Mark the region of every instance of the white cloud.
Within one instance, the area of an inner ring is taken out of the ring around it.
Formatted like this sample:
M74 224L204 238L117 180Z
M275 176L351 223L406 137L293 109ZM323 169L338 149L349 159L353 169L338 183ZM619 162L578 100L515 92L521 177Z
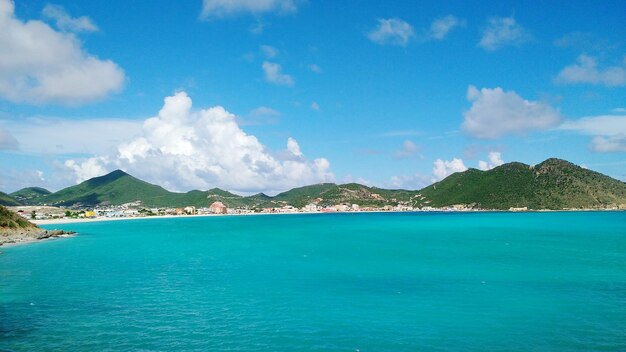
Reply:
M586 117L576 120L568 120L558 127L562 130L574 131L582 134L594 136L590 145L590 149L597 152L626 152L626 115L603 115L599 116Z
M109 163L109 159L105 157L96 157L88 159L81 162L78 162L74 160L66 160L64 165L73 172L76 178L77 182L81 182L90 178L103 175L109 171L104 167Z
M274 12L281 13L292 13L297 11L298 3L300 1L290 0L203 0L202 11L200 17L203 18L221 18L241 15L246 14L260 15L266 13Z
M277 56L278 54L278 50L275 48L271 46L267 45L261 45L260 48L261 51L266 58L273 58Z
M565 67L554 80L558 83L565 84L589 84L609 86L609 87L626 85L626 59L622 66L613 66L602 69L598 68L597 60L591 56L585 55L580 55L575 64Z
M98 31L98 28L89 17L83 16L76 18L71 17L62 6L51 4L47 4L42 11L43 16L56 22L56 27L64 31L81 32L89 32Z
M19 142L19 150L23 152L45 154L89 154L104 153L109 151L121 142L132 138L141 133L142 122L138 121L118 119L64 119L49 117L45 118L29 118L18 121L7 121L3 124L15 137Z
M443 40L448 34L451 31L455 28L464 25L464 21L463 21L452 15L449 15L444 17L436 19L431 25L426 38L433 40Z
M620 107L612 109L612 112L619 113L626 113L626 108Z
M310 64L309 66L308 64L308 69L313 72L316 73L321 73L322 71L321 67L316 64Z
M609 136L626 135L626 115L601 115L597 116L586 117L576 120L569 120L564 122L558 129L574 131L589 135L602 135Z
M433 173L434 177L431 181L434 182L442 180L453 173L466 171L468 169L464 164L462 159L454 158L450 161L438 159L434 162Z
M312 102L311 105L311 109L315 110L316 111L320 111L321 108L320 107L318 103L316 102Z
M501 152L491 151L488 155L488 161L484 161L480 160L479 163L479 169L484 171L492 169L503 164L504 164L504 162L501 157Z
M124 80L124 72L111 60L101 60L84 51L79 40L71 33L58 32L43 22L34 20L24 22L14 16L14 3L9 0L0 0L0 60L0 97L13 102L78 104L105 98L108 94L121 90Z
M330 181L334 179L328 160L320 158L311 161L305 158L296 140L288 138L285 152L272 153L253 136L245 133L236 122L236 117L219 106L193 112L191 99L183 91L165 99L165 103L157 116L144 120L142 135L118 145L116 152L83 160L68 160L65 165L73 171L77 181L100 175L105 171L121 168L140 178L174 190L203 189L218 187L241 192L263 191L268 192L283 190L306 184Z
M498 17L489 19L487 27L483 30L481 39L478 45L486 50L493 51L508 45L519 45L531 39L531 37L527 30L517 23L514 17Z
M287 150L292 154L297 157L303 157L303 154L300 149L299 145L296 140L290 137L289 136L287 143Z
M394 157L398 159L409 158L414 156L418 154L421 150L421 146L416 145L416 144L409 140L405 140L402 144L402 148L401 149L394 152Z
M561 114L549 105L541 102L525 100L513 91L505 92L499 87L493 89L485 88L479 90L473 86L468 87L467 98L472 104L471 108L464 113L464 120L462 127L464 131L476 137L490 139L497 138L507 134L522 134L532 131L549 129L558 125L562 119Z
M593 138L590 146L593 151L600 152L626 152L626 133L621 135L605 136L597 136Z
M370 40L381 45L394 45L403 46L407 45L411 38L415 36L413 26L402 20L397 18L391 18L389 19L378 19L378 24L375 29L369 32L367 35Z
M262 65L266 81L275 84L279 85L292 86L294 85L294 79L290 75L282 73L282 67L278 64L265 61Z

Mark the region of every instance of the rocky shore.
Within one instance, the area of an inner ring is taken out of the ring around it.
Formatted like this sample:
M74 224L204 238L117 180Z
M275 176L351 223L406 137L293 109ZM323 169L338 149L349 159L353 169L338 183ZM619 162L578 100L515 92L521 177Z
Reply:
M68 232L61 230L46 230L38 227L21 216L5 207L0 205L0 246L7 244L11 244L29 242L51 238L68 236L74 234L74 232Z
M31 228L11 229L0 229L0 246L7 244L12 244L29 242L53 238L60 237L66 237L74 234L76 232L59 230L46 230L36 227Z

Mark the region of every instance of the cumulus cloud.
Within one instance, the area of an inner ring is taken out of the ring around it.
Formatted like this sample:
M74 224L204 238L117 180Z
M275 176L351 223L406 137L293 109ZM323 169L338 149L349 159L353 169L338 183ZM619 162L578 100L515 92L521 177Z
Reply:
M73 171L77 182L120 168L138 177L174 190L203 189L219 187L242 192L264 191L269 192L283 190L307 184L334 180L328 160L321 158L310 160L305 158L296 140L289 137L284 152L272 153L255 137L244 132L237 123L235 116L219 106L192 112L192 101L183 91L165 99L164 105L157 115L144 121L141 135L127 142L120 143L114 153L81 160L70 159L65 162L66 167Z
M426 38L433 40L441 40L445 39L449 32L450 32L455 28L462 26L464 26L465 22L452 15L448 15L441 18L436 19L431 25Z
M64 31L81 32L89 32L98 31L98 28L89 17L83 16L76 18L71 17L62 6L51 4L47 4L42 11L43 16L47 18L55 21L56 27Z
M111 60L101 60L83 50L80 41L71 33L58 32L43 22L34 20L24 22L15 17L13 1L8 0L0 0L0 54L0 97L13 102L79 104L105 98L108 94L121 90L124 80L124 72Z
M320 105L316 102L315 101L311 103L311 109L316 111L320 111L321 109Z
M598 67L597 60L593 57L586 55L580 55L575 64L568 66L561 70L555 80L557 83L566 84L589 84L609 86L609 87L626 85L626 58L621 66L613 66L602 69Z
M381 45L389 45L406 46L411 39L415 35L413 27L409 23L397 18L392 18L388 19L378 19L378 25L366 35L370 40Z
M294 85L294 81L293 77L289 75L282 72L282 67L278 64L266 61L262 63L262 68L264 72L265 78L267 82L279 85L292 86Z
M479 163L479 169L484 171L492 169L503 164L504 164L504 162L501 157L501 152L491 151L488 155L488 161L484 161L480 160Z
M203 0L202 10L200 17L207 19L230 17L247 14L260 15L266 13L276 12L281 14L292 13L297 11L299 1L291 0Z
M287 150L293 155L297 157L303 157L303 154L300 149L299 145L296 140L290 137L289 136L287 143Z
M482 36L478 45L486 50L493 51L509 45L519 45L531 39L531 36L528 31L516 22L515 18L511 16L512 17L497 17L489 19L487 25L482 32Z
M433 176L432 182L436 182L442 180L453 173L466 171L467 169L462 159L454 158L450 161L438 159L434 162L433 172Z
M493 139L508 134L522 134L532 131L549 129L558 125L562 119L561 114L549 105L541 102L525 100L513 91L506 92L499 87L493 89L485 88L479 90L473 86L468 87L467 98L472 104L471 108L464 113L464 121L461 127L465 132L479 138Z

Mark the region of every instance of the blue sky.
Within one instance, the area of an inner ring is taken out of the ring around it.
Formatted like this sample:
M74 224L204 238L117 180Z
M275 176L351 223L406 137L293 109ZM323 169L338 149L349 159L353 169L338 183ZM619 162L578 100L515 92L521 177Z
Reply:
M523 1L483 2L378 2L270 0L124 1L0 1L0 189L7 193L32 184L56 190L119 168L148 181L179 191L219 187L243 193L262 191L272 193L301 185L320 182L360 182L383 187L416 189L469 167L487 169L512 160L534 165L549 157L562 158L620 179L626 179L626 2L614 1L579 1L568 7L557 1L532 4Z

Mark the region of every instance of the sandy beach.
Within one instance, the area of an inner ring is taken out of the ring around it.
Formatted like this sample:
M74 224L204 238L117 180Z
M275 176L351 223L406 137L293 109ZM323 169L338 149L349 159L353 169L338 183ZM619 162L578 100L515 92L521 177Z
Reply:
M61 224L84 223L94 222L115 221L155 219L173 218L192 217L226 216L235 215L248 215L246 214L197 214L195 215L164 215L144 217L107 217L85 218L75 218L77 219L69 218L54 219L36 220L31 220L34 224L39 225L52 225Z
M252 213L230 214L205 214L183 215L163 215L139 217L107 217L85 218L64 218L56 219L34 220L29 220L36 225L51 225L62 224L83 223L96 222L115 221L136 220L155 219L178 218L205 217L243 216L277 215L313 214L325 214L321 212L306 212L280 213ZM353 213L351 212L342 212L345 213Z

